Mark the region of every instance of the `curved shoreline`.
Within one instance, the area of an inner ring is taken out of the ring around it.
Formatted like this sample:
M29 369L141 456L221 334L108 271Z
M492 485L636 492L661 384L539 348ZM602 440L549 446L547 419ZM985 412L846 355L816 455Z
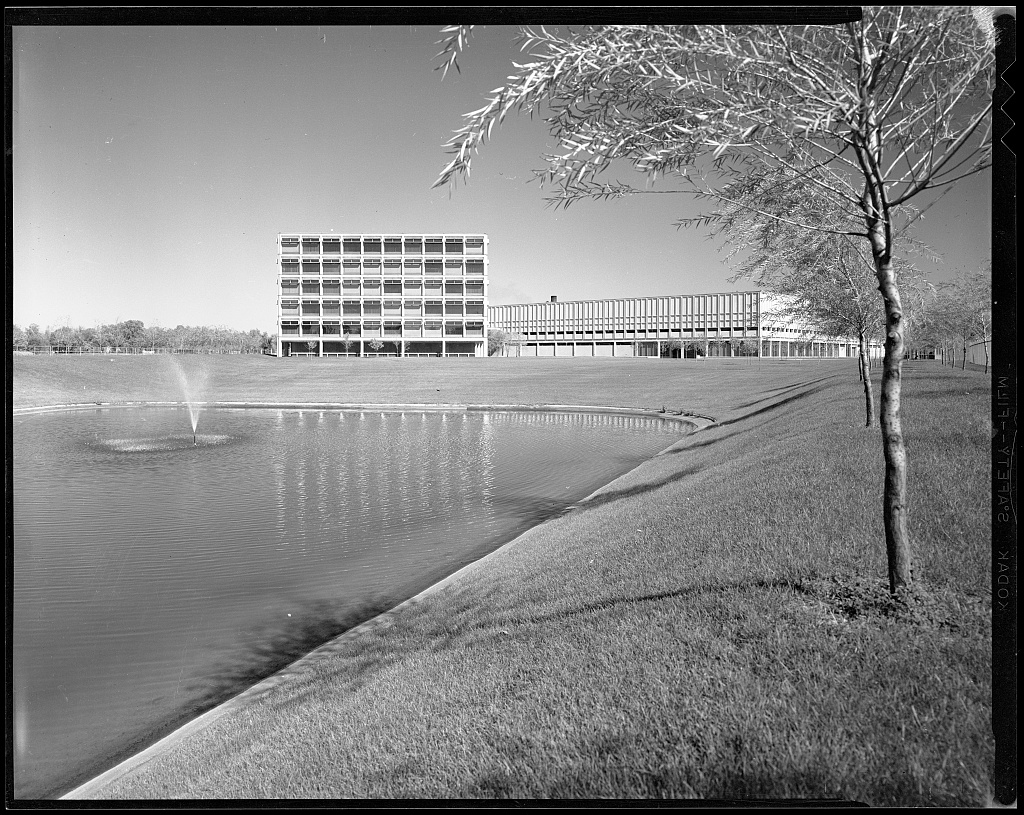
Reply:
M106 785L144 765L178 742L227 715L257 701L304 664L316 660L340 645L391 625L390 617L427 596L460 579L515 543L522 537L551 520L547 518L476 560L462 567L394 606L328 641L237 694L182 725L142 750L60 796L55 800L87 800ZM717 423L713 418L685 412L662 412L647 409L605 406L540 405L380 404L348 403L302 403L205 402L196 404L212 409L263 409L400 412L408 411L545 412L593 413L669 419L691 428L685 437ZM148 401L37 406L14 409L14 416L102 408L159 407L189 407L187 402L160 402ZM602 485L558 515L570 512L628 474L631 470ZM683 440L677 440L653 457L661 456L673 450Z
M425 411L472 411L572 412L613 414L668 419L693 425L696 430L717 423L715 418L685 411L660 411L651 409L619 406L540 404L474 404L418 403L254 402L218 402L196 402L194 406L209 409L263 409L306 410L399 412L420 410ZM59 404L12 408L12 414L17 415L103 408L173 407L188 407L190 403L183 401L120 401Z

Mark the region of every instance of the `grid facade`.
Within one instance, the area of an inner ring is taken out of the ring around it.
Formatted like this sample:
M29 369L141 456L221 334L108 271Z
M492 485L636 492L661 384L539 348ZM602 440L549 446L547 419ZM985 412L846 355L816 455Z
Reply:
M662 356L706 356L843 357L856 355L856 342L848 338L823 336L796 322L771 316L775 301L762 291L736 292L600 300L556 301L489 307L489 326L505 334L505 343L499 353L508 356Z
M322 357L355 356L486 356L487 319L488 237L481 234L397 234L393 235L282 233L278 235L278 356Z

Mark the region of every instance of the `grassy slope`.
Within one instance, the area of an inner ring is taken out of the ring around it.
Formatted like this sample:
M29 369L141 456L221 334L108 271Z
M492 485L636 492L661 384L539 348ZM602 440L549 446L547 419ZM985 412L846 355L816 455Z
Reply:
M877 804L977 805L986 799L992 754L987 594L990 556L989 379L927 363L906 364L904 418L910 452L916 563L927 590L909 610L885 602L879 432L860 429L861 398L852 367L823 363L563 361L450 361L426 371L403 362L401 382L386 365L345 362L318 370L270 360L216 360L216 398L302 400L581 403L676 407L716 416L722 421L612 484L573 512L537 527L468 574L389 616L390 624L343 640L298 667L257 704L221 719L101 792L104 797L747 797L840 797ZM179 398L151 375L142 389L102 357L74 383L66 370L48 381L35 369L14 372L34 403L59 402L63 380L121 398ZM339 372L324 384L314 374Z

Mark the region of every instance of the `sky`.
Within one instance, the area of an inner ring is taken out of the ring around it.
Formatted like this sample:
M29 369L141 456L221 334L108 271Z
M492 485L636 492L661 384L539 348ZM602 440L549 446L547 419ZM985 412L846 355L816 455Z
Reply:
M490 304L738 291L754 288L750 281L733 282L723 254L699 229L676 229L674 221L697 212L683 195L651 195L551 209L531 171L542 166L541 155L554 147L542 120L510 116L476 158L468 185L431 189L447 159L443 146L466 112L479 108L521 60L512 26L486 26L475 31L455 73L435 71L441 25L259 26L30 26L13 27L11 77L13 322L23 327L93 326L136 318L149 326L204 325L276 333L276 238L280 232L402 234L486 233L489 237ZM917 235L945 259L940 266L921 265L937 281L987 262L990 252L990 174L967 179L928 212Z

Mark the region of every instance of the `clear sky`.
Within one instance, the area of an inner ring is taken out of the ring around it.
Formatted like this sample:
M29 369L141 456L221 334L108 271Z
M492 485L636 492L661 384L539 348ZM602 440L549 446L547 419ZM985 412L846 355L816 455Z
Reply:
M435 71L440 26L99 26L14 26L12 44L13 323L88 326L130 319L167 327L184 324L276 331L276 237L279 232L392 233L487 233L490 238L490 303L562 300L729 291L753 287L749 282L729 283L730 269L701 231L675 229L674 220L695 212L683 196L642 196L611 202L581 202L558 212L544 205L544 191L531 177L550 141L542 120L510 117L474 162L472 180L453 191L430 188L447 160L442 146L466 112L483 106L486 94L501 85L519 57L511 26L478 28L460 62L462 73ZM935 279L987 262L990 250L990 175L967 180L928 213L919 235L946 259Z

